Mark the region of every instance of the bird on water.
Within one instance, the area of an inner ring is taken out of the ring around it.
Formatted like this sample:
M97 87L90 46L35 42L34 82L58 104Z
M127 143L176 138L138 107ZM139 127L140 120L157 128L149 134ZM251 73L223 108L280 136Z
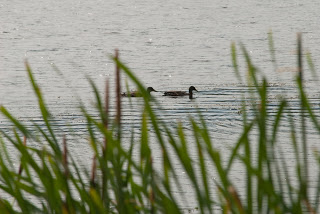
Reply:
M128 92L125 92L121 93L121 96L126 97L141 97L144 95L139 91L132 91ZM153 92L157 92L156 90L151 87L149 87L148 86L147 91L150 96L150 92L155 91Z
M197 91L197 89L193 86L192 85L189 89L189 92L181 91L168 91L164 92L164 95L162 96L175 96L173 97L180 96L185 96L189 95L189 99L193 99L193 91Z

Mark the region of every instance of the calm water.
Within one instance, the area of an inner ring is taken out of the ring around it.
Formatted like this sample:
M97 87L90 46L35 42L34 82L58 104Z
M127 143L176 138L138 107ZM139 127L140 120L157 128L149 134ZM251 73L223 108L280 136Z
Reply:
M69 146L80 155L82 160L91 159L86 140L86 125L79 113L77 95L91 107L94 101L92 91L88 84L87 76L93 79L102 90L106 78L110 78L112 88L114 77L114 66L109 57L115 48L119 48L121 57L146 86L151 86L160 91L175 89L186 90L193 84L199 91L192 102L186 98L173 99L161 96L161 93L154 93L163 108L158 113L164 121L174 124L178 121L186 122L189 116L196 115L198 108L203 115L211 131L215 146L227 154L241 131L242 117L240 113L242 94L248 90L238 83L233 71L230 54L230 45L232 41L245 44L255 64L269 77L270 87L270 103L268 110L272 116L275 112L278 96L284 95L290 98L292 109L299 109L297 95L292 81L296 64L296 32L303 32L303 46L305 52L311 52L317 69L320 58L320 36L319 20L320 2L315 0L305 1L265 1L259 2L251 0L232 1L150 1L142 0L132 1L114 0L78 1L73 0L59 1L11 1L5 0L0 3L0 17L2 21L0 28L0 104L4 105L20 119L32 127L32 123L42 124L34 97L24 67L24 60L28 59L54 116L57 129L63 131L70 129L84 140ZM141 102L137 99L133 101L134 108L130 108L129 101L124 99L124 125L129 134L132 124L139 132L139 125ZM307 72L305 79L316 114L320 113L320 99L318 82ZM272 29L275 41L278 70L273 69L268 47L268 31ZM310 128L309 135L311 149L319 149L319 136ZM9 123L0 116L0 128L10 130ZM280 141L285 151L288 136L284 134ZM240 63L243 78L245 78L245 68L242 57ZM53 64L64 74L63 78L54 71ZM293 158L293 154L290 148L286 154L288 159ZM244 174L240 169L235 171L235 177ZM289 127L283 127L283 133L289 133ZM183 180L185 176L182 168L180 172ZM186 208L196 206L189 202ZM191 190L186 190L186 195L190 194ZM135 87L129 82L131 89ZM240 188L243 181L239 181Z

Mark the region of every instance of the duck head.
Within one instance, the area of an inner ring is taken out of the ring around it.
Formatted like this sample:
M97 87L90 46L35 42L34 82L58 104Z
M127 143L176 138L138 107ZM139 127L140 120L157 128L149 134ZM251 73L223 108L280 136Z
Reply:
M197 91L197 89L193 86L192 85L189 89L189 99L193 99L193 96L192 91Z
M189 89L189 93L193 93L191 92L195 90L196 91L198 90L193 86L192 85Z
M153 92L151 91L158 92L154 89L153 88L153 87L148 87L147 90L148 93Z

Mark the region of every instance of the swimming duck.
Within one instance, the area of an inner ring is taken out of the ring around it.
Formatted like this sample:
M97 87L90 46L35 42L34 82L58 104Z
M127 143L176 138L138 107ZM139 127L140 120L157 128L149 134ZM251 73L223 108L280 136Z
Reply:
M192 91L197 91L197 89L193 86L192 85L189 89L189 93L184 91L168 91L164 92L164 96L184 96L189 95L189 99L193 99L193 95Z
M129 92L125 92L121 93L121 96L126 97L142 97L142 93L139 91L133 91ZM156 90L151 87L149 87L148 86L147 91L150 96L150 92L153 92L151 91L157 92Z

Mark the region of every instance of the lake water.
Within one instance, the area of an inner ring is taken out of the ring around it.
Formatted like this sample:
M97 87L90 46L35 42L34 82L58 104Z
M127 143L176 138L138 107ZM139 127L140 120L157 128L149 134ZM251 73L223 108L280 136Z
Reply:
M37 80L41 87L53 115L56 119L57 129L63 131L70 129L84 140L79 147L79 142L69 146L78 153L82 160L92 160L86 140L86 125L79 113L77 95L89 106L93 106L94 98L86 77L92 78L100 89L104 89L105 80L109 77L112 93L114 82L114 66L109 56L114 53L115 48L119 49L121 58L146 86L151 86L159 91L172 90L186 90L193 84L198 90L194 100L183 98L174 99L161 96L161 93L153 93L161 105L158 113L164 121L174 124L178 121L186 122L189 116L196 116L199 109L205 119L217 148L227 153L241 133L242 116L240 113L242 96L248 89L239 83L234 73L230 53L230 45L232 41L244 44L254 62L268 78L270 85L270 103L268 110L271 115L275 114L277 97L284 95L290 99L293 108L299 108L298 96L293 83L296 67L296 32L302 32L304 53L311 52L316 68L320 59L320 36L319 20L320 2L315 0L305 1L257 1L249 0L211 1L203 0L197 1L181 0L173 1L119 0L102 1L58 0L30 1L5 0L0 3L0 17L2 21L0 28L0 104L5 106L21 120L32 127L32 123L42 124L35 97L28 81L23 60L28 59ZM132 125L139 131L141 102L137 99L132 102L136 108L131 109L127 99L123 99L124 127L129 131ZM319 117L320 110L319 83L308 70L305 75L305 83L316 112ZM268 33L272 29L276 48L277 70L273 68L268 45ZM310 129L309 138L310 148L319 150L319 135ZM239 55L241 74L244 80L246 76L243 56ZM0 116L0 129L9 130L10 124ZM64 77L57 74L53 66L58 67ZM284 136L280 143L289 142L288 136ZM293 152L289 150L287 159L293 158ZM192 203L186 203L186 208L197 206ZM236 176L245 173L240 170L235 170ZM289 133L289 127L284 127L285 133ZM127 79L122 75L122 85ZM133 84L129 82L130 89L134 89ZM186 176L181 168L181 177ZM317 177L316 172L310 179ZM307 71L307 62L303 63ZM186 190L186 194L192 191Z

